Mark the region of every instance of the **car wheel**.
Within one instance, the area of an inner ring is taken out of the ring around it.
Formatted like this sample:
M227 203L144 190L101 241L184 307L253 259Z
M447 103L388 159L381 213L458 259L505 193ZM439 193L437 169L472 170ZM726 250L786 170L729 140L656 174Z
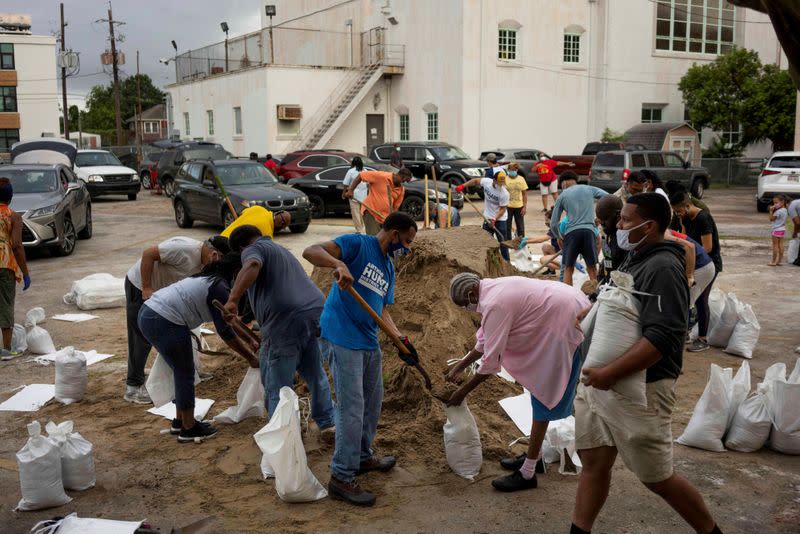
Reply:
M415 220L422 220L424 209L424 203L422 198L418 196L409 196L404 199L400 207L400 210L406 213Z
M237 217L231 213L230 209L226 207L224 210L222 219L223 223L223 227L226 228L232 224L236 219Z
M760 199L756 198L756 203L757 211L761 213L765 213L768 211L769 203L767 202L762 202Z
M174 206L175 218L177 225L181 228L191 228L193 225L193 220L189 215L186 207L183 201L177 200Z
M151 187L150 175L149 172L143 172L140 177L142 186L145 189L150 189Z
M312 218L322 218L326 213L325 203L321 197L317 195L308 195L310 205L311 215Z
M306 232L309 226L309 222L304 224L298 225L290 225L289 228L292 233L302 233Z
M168 178L164 180L163 190L166 196L170 198L174 197L175 193L175 188L174 179Z
M88 204L86 210L86 225L77 235L79 239L91 239L93 231L92 212L91 204Z
M75 248L76 240L77 237L73 223L69 217L65 217L63 225L63 233L61 241L52 251L58 256L68 256L72 254Z
M137 194L128 194L127 197L129 201L135 201L137 198Z
M696 178L692 184L691 192L694 197L698 199L702 199L704 194L705 188L705 183L703 178Z

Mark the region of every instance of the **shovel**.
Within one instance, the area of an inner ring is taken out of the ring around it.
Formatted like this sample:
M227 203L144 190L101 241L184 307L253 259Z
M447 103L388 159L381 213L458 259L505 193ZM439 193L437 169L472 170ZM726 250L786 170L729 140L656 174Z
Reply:
M480 215L484 222L492 229L496 236L499 236L500 245L510 249L516 249L520 250L527 245L527 237L518 238L520 237L507 241L505 240L505 236L489 221L485 217L482 213L465 194L464 198L471 207Z

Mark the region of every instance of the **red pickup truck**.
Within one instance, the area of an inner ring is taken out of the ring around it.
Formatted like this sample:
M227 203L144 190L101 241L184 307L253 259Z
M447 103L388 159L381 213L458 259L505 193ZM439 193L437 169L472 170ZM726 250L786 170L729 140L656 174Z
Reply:
M588 176L597 153L606 151L630 149L646 149L643 145L626 144L619 142L590 142L585 145L581 155L555 155L551 156L553 160L569 163L574 163L575 167L570 167L563 165L556 167L555 172L557 175L566 170L571 170L579 175Z

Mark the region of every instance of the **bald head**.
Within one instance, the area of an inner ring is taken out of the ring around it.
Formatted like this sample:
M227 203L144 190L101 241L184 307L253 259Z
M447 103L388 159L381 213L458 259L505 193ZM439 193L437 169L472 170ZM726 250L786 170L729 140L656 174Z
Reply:
M478 289L480 278L476 273L463 272L456 275L451 279L449 287L449 294L452 301L458 306L464 307L472 302L477 304L478 296ZM470 298L470 294L474 295L471 302Z
M613 234L616 230L617 223L619 219L623 204L622 200L618 197L614 195L606 195L599 200L596 206L596 217L600 222L606 235Z

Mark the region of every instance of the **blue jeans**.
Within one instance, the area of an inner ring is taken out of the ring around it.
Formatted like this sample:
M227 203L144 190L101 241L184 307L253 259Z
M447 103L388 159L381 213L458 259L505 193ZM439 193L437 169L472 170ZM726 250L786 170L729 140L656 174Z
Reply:
M320 346L331 364L337 401L336 406L336 437L334 453L331 464L331 475L341 481L352 482L361 463L371 458L373 454L371 446L377 430L383 395L382 364L380 349L372 350L351 350L320 337Z
M496 232L492 230L491 226L486 222L483 223L483 229L500 242L502 242L507 234L508 230L508 221L496 221L495 226ZM500 253L504 260L510 261L510 258L508 248L504 246L500 246Z
M139 311L138 320L139 329L144 337L158 352L173 371L174 379L175 397L174 401L177 409L183 410L193 409L195 404L195 395L194 378L195 372L192 341L190 330L184 325L178 325L169 321L144 304Z
M260 365L261 379L265 389L265 405L269 414L274 413L279 401L279 391L284 386L293 387L295 374L299 372L309 389L311 400L311 415L321 430L334 425L334 410L328 378L323 367L318 339L319 333L319 314L290 319L290 323L283 329L278 339L267 339L262 342L260 350Z

